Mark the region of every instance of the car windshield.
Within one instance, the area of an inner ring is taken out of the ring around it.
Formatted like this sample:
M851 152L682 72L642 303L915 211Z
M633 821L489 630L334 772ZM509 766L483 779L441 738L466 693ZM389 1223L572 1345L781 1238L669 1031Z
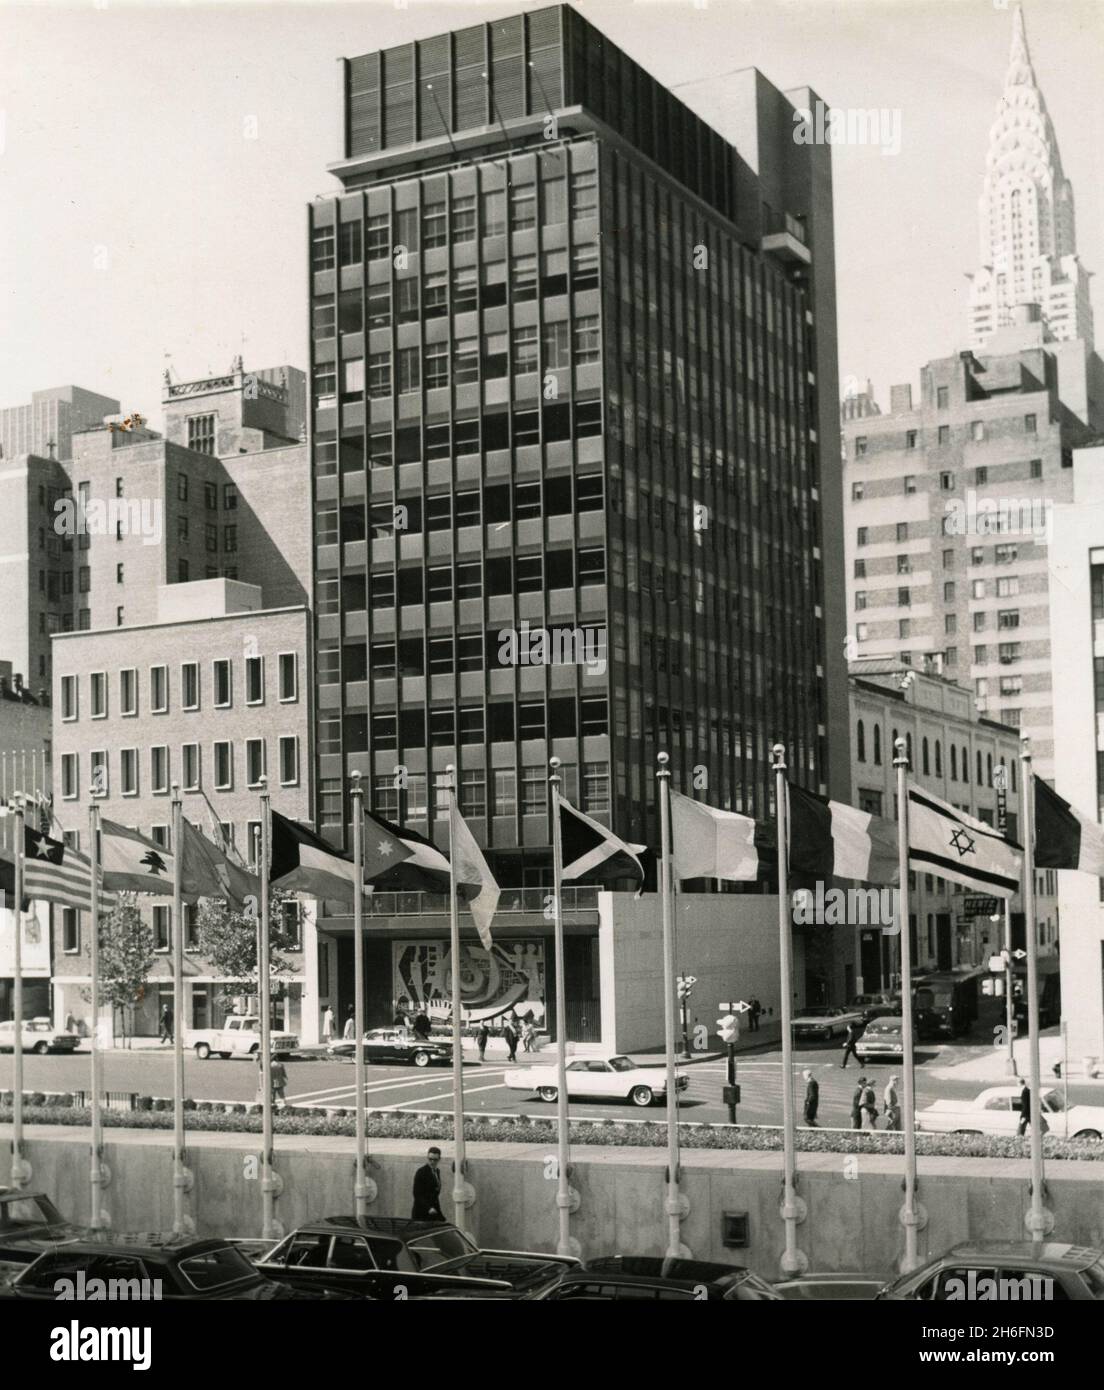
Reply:
M408 1242L408 1250L421 1270L431 1269L451 1261L478 1253L478 1247L456 1228L446 1226L432 1232L428 1232Z
M1080 1271L1081 1277L1088 1285L1095 1299L1104 1301L1104 1257L1086 1268Z
M625 1072L635 1069L636 1063L630 1058L626 1056L620 1056L609 1059L609 1067L616 1072Z
M803 1011L803 1016L808 1017L826 1017L835 1015L837 1010L830 1007L813 1007L807 1008Z
M1062 1112L1065 1108L1062 1095L1056 1091L1051 1091L1043 1094L1043 1104L1046 1109L1053 1112Z
M50 1201L44 1197L28 1196L0 1200L0 1231L9 1232L23 1228L40 1226L44 1224L60 1224L64 1220Z
M257 1270L236 1247L226 1246L188 1257L180 1261L178 1266L181 1273L194 1288L205 1291L220 1288L247 1278L258 1278Z

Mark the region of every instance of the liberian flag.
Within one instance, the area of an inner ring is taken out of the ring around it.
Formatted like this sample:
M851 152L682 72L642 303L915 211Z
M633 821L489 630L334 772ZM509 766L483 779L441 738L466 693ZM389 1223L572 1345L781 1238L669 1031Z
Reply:
M1104 878L1104 827L1076 810L1037 775L1034 779L1035 791L1035 867L1041 868L1080 870Z
M91 911L91 864L88 856L62 842L51 838L26 825L24 833L25 852L23 870L24 899L32 898L74 908L81 911ZM117 904L116 894L104 892L101 887L98 904L102 912L110 912ZM14 877L11 888L14 893Z
M610 830L584 814L561 797L559 801L562 856L562 880L577 883L588 883L633 876L642 884L647 874L641 856L646 853L645 847L624 842Z
M845 804L823 798L789 781L788 785L789 831L788 862L789 870L823 882L836 877L883 885L898 884L899 875L896 824Z
M994 829L962 812L928 792L910 784L908 793L909 839L909 865L911 869L927 872L985 893L1011 897L1019 890L1022 860L1019 847L1007 840Z
M755 840L756 824L754 819L740 814L711 807L671 790L672 854L674 874L679 881L700 878L736 881L754 881L758 875L759 853Z

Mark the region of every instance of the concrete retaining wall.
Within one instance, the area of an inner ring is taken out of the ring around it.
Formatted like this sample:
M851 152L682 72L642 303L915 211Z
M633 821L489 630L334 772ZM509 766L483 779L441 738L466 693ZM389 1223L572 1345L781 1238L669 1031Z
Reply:
M799 1155L799 1189L810 1209L798 1239L813 1269L894 1272L903 1253L901 1159L893 1156ZM768 1276L776 1275L784 1234L779 1213L781 1154L688 1151L683 1154L683 1190L691 1202L682 1237L698 1258L744 1263ZM572 1180L583 1201L571 1224L585 1255L663 1253L666 1229L663 1204L665 1155L662 1151L590 1147L575 1150ZM933 1158L921 1160L919 1196L931 1219L921 1238L921 1251L933 1254L967 1239L1022 1239L1031 1167L1027 1161ZM485 1247L555 1249L556 1237L554 1138L547 1145L469 1144L469 1177L478 1192L471 1228ZM257 1176L258 1135L189 1133L189 1161L198 1181L191 1209L203 1234L260 1235L262 1199ZM171 1140L163 1131L105 1131L105 1155L113 1176L104 1198L119 1229L156 1230L172 1227ZM352 1147L349 1138L280 1138L276 1142L276 1166L286 1185L276 1213L288 1230L302 1221L352 1210ZM90 1208L88 1131L34 1125L27 1130L27 1154L33 1166L32 1188L47 1193L72 1220L87 1221ZM1056 1216L1054 1239L1104 1248L1104 1172L1098 1163L1069 1161L1048 1164L1048 1204ZM373 1212L409 1216L413 1171L424 1159L424 1141L380 1140L371 1145L379 1194ZM748 1213L751 1245L745 1250L726 1249L721 1238L724 1212ZM10 1126L0 1127L0 1184L10 1172Z

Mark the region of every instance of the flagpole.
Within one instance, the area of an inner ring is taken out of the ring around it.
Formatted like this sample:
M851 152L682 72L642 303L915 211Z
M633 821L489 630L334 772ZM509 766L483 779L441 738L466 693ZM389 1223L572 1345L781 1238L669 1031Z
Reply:
M1035 794L1030 739L1025 734L1021 741L1021 802L1024 827L1023 877L1029 1058L1029 1081L1031 1102L1031 1206L1024 1221L1033 1241L1039 1242L1054 1229L1054 1216L1044 1205L1044 1174L1041 1099L1035 877Z
M452 1001L452 1067L454 1144L453 1175L454 1224L462 1231L468 1231L467 1210L469 1195L466 1183L466 1156L464 1126L463 1070L461 1017L462 1008L458 894L453 826L453 815L458 809L456 794L456 768L451 763L446 767L450 799L449 837L450 917L450 946Z
M270 798L266 777L262 776L260 797L261 811L260 910L261 914L258 947L258 994L260 1031L262 1106L262 1194L263 1238L277 1240L283 1232L275 1218L275 1201L280 1185L274 1171L274 1151L271 1069L270 1015L271 1010L270 955L270 860L271 832L269 816Z
M187 1214L185 1198L192 1185L186 1162L184 1110L184 994L183 985L184 963L182 800L179 785L174 782L171 789L172 797L173 901L172 912L173 978L173 1102L174 1124L173 1177L173 1234L190 1234L194 1229L194 1223Z
M105 1224L101 1193L107 1178L102 1161L103 1141L101 1106L102 1062L100 1046L99 948L100 886L99 847L100 811L98 804L92 799L89 808L90 845L90 963L92 1020L90 1044L91 1086L91 1229L102 1229ZM98 794L98 785L94 781L91 794L93 798Z
M367 1216L369 1203L375 1197L374 1184L371 1189L367 1183L367 1150L365 1096L366 1075L363 1040L365 1032L364 1005L363 878L363 791L360 783L361 773L355 770L352 774L353 847L355 875L354 900L354 1028L355 1139L354 1192L356 1215Z
M797 1244L797 1227L806 1217L806 1203L797 1194L792 1018L793 1006L793 966L792 923L788 885L788 806L786 782L786 750L784 744L773 744L777 838L777 862L781 991L782 1082L784 1158L782 1214L785 1230L785 1247L780 1260L781 1272L788 1277L804 1273L808 1266L808 1258Z
M909 842L908 761L906 740L899 737L896 741L894 764L897 780L899 874L898 949L901 978L903 1072L903 1122L905 1157L905 1198L900 1213L900 1220L905 1230L905 1250L902 1266L902 1273L909 1273L919 1265L918 1233L926 1223L926 1217L916 1200L917 1182L915 1119L914 1016L912 997L912 971L909 902Z
M677 1076L675 1057L677 1023L676 1002L676 973L673 928L672 880L669 796L669 756L665 751L657 754L661 829L661 879L664 997L667 1125L667 1159L665 1212L668 1219L668 1238L666 1254L668 1258L690 1258L691 1252L681 1239L681 1222L689 1210L688 1200L680 1194L680 1165Z
M578 1254L578 1242L573 1242L570 1232L570 1215L579 1205L578 1194L573 1192L570 1183L569 1111L566 1066L566 996L562 894L562 837L560 817L560 758L551 757L552 774L550 778L552 813L555 979L557 1007L557 1175L558 1238L557 1253L561 1255Z
M18 1191L29 1183L31 1170L23 1155L23 987L22 983L23 875L25 844L25 811L22 791L13 800L14 821L14 902L12 906L12 918L14 925L14 948L13 1011L14 1031L13 1048L14 1070L12 1161L11 1166L12 1182Z

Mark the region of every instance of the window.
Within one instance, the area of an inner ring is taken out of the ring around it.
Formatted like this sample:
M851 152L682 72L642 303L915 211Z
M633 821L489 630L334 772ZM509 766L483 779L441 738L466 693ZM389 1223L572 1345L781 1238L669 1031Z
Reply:
M391 238L390 231L390 219L388 213L383 213L370 216L367 222L367 253L368 259L377 259L386 258L390 253Z
M170 780L168 747L161 745L153 745L150 750L151 790L155 793L168 793Z
M917 442L918 432L915 430L910 430L906 432L906 449L913 450L917 447Z
M460 783L459 794L461 813L467 817L483 817L487 814L486 801L486 783L483 771L479 769L464 770L460 771Z
M859 579L865 579L866 575L866 571L865 560L857 559L854 562L854 578Z
M63 799L77 799L79 795L79 768L78 755L71 753L61 755L61 790Z
M983 466L975 467L974 480L976 485L983 485L987 483L988 479L988 468Z
M868 527L859 527L857 530L857 546L865 546L868 542Z
M363 257L361 223L357 222L341 223L338 233L339 264L344 267L359 264Z
M586 170L572 174L570 193L572 219L577 220L597 215L598 196L597 170Z
M453 347L453 377L456 385L479 381L480 373L479 340L475 336L455 339Z
M68 954L75 954L80 952L80 946L79 913L75 908L62 908L62 923L63 951Z
M1010 643L998 643L998 662L1003 665L1013 664L1019 661L1020 657L1020 644L1016 642Z
M1006 630L1019 628L1020 624L1020 615L1019 610L998 610L998 629Z
M398 389L400 393L407 393L417 391L420 387L420 376L421 352L419 348L400 348L398 354Z
M454 244L472 241L476 239L476 211L474 195L454 198L452 203L451 232L451 239Z
M1037 433L1037 418L1035 414L1025 414L1024 419L1024 429L1026 433L1033 435Z
M79 714L79 703L78 699L79 689L78 677L69 675L61 677L61 717L63 721L72 721L77 719Z
M971 437L974 442L984 442L986 435L984 421L973 421L970 426L971 432Z
M857 502L863 500L864 492L864 484L861 482L854 482L852 485L852 501Z
M938 444L941 446L946 446L950 444L950 427L946 425L942 425L938 427Z
M898 606L910 606L910 588L902 586L898 588Z
M609 764L604 762L583 763L583 801L584 809L589 812L606 812L610 811Z
M882 765L881 729L879 725L875 724L873 730L873 760L875 765Z
M943 596L944 602L950 603L955 601L955 581L945 581L943 587Z
M911 634L910 619L900 619L898 622L898 634L899 640L908 640Z
M425 353L425 384L427 389L447 388L449 381L449 347L447 342L426 344Z
M109 773L107 753L103 750L95 750L90 753L90 764L93 795L102 796L107 796L109 792Z
M866 762L866 750L864 722L861 719L857 721L857 755L858 761Z
M997 597L1004 597L1017 596L1019 592L1019 581L1018 576L1006 576L997 579Z
M856 641L861 642L867 640L868 634L868 624L860 622L856 624Z
M297 736L291 735L279 737L279 753L280 781L283 786L297 785L299 780L299 761L298 740Z
M855 596L855 610L860 611L865 610L867 606L867 595L866 591L856 591Z
M187 447L197 452L211 456L215 455L216 437L216 415L211 413L187 417L186 426ZM178 476L178 498L182 501L187 501L187 476L182 474Z
M232 699L232 685L231 662L227 659L217 659L213 663L214 705L220 708L230 707Z
M127 668L120 671L120 713L124 716L135 716L138 712L138 700L137 671L132 668Z
M107 678L105 673L97 672L91 674L91 714L93 718L102 718L107 716Z
M368 362L368 388L369 396L373 398L385 397L391 395L391 360L389 351L369 353Z
M899 554L897 557L897 573L900 575L906 575L911 573L911 561L908 554Z
M582 364L600 361L600 321L598 315L578 317L575 326L575 363Z
M139 786L138 759L138 749L130 748L120 750L121 791L123 796L133 796L138 794Z
M946 409L949 405L949 387L937 387L937 409Z
M896 525L896 537L897 541L907 541L909 536L908 527L908 522L898 522Z
M1043 468L1042 459L1037 458L1029 460L1029 478L1036 480L1041 479L1043 475Z
M566 321L544 324L542 336L542 352L545 370L564 369L570 365L569 326Z
M228 741L222 741L214 743L215 785L217 790L228 790L232 788L233 770L232 744Z
M904 490L906 495L910 495L915 494L917 490L916 479L914 475L906 475L904 479Z
M182 778L184 790L197 790L200 785L200 747L195 743L183 744L181 749L182 765Z
M335 234L333 225L322 227L314 227L311 234L312 252L312 270L316 272L333 269L335 265Z
M168 687L167 668L163 665L150 667L150 708L152 713L165 713L168 709Z
M298 698L297 675L297 654L293 652L280 653L278 658L279 674L279 702L294 702Z
M237 529L236 525L226 525L223 529L223 548L226 553L235 553L237 550Z
M954 635L957 631L957 618L955 614L946 614L944 617L944 629L945 635Z
M246 704L263 704L265 696L264 661L263 656L247 656L245 662Z
M510 227L512 233L532 229L536 224L536 188L534 183L512 185L509 191L510 211Z
M1022 676L1017 675L1015 676L1001 676L999 680L999 687L1001 696L1014 696L1022 694L1023 684L1023 680Z
M953 472L943 470L940 474L940 486L942 491L952 491L955 487L955 478Z

